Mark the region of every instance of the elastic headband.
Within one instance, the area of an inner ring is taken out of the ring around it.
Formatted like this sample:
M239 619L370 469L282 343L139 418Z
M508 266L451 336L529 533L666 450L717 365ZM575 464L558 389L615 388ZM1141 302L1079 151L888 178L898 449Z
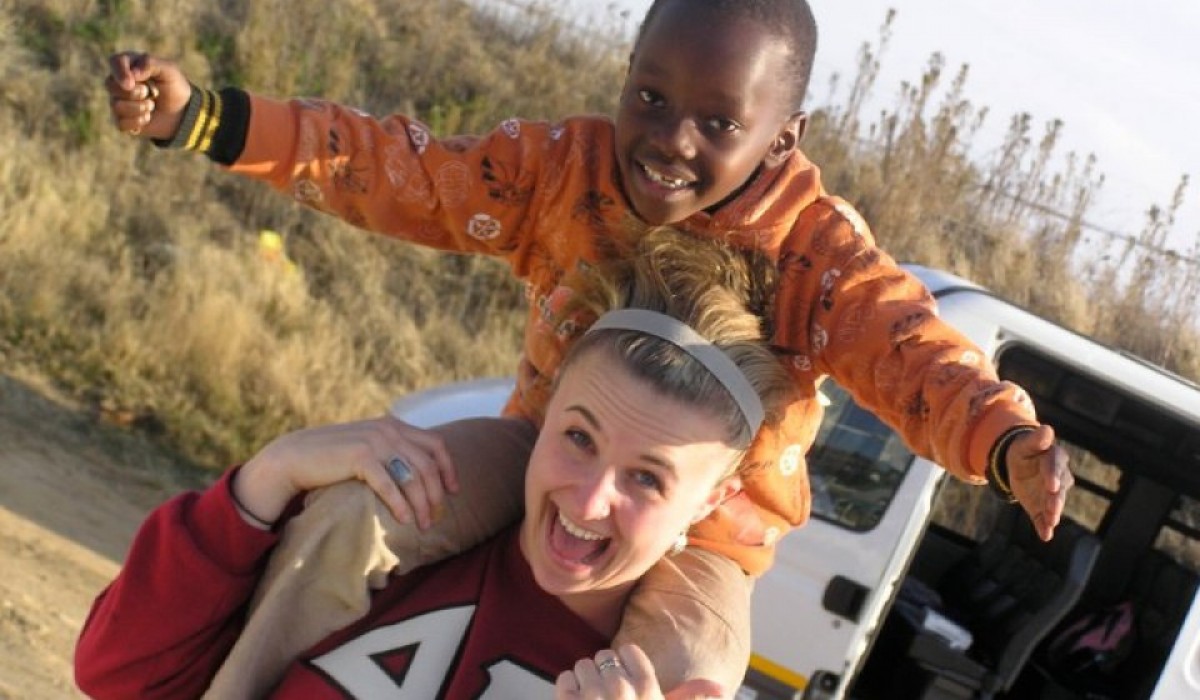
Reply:
M687 353L703 365L725 388L739 407L752 435L756 434L764 419L764 409L760 398L740 368L721 350L690 327L677 319L668 315L644 309L627 308L610 311L604 314L589 328L588 333L604 329L637 331L668 341Z

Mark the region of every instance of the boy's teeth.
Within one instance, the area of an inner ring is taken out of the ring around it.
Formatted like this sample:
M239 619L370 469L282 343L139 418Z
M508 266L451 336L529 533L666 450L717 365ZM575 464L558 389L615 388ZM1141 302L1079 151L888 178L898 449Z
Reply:
M605 539L605 537L582 528L566 519L560 511L558 515L559 522L568 533L577 538L590 541L595 541Z
M659 184L676 189L684 187L689 183L683 180L667 177L643 165L643 170L651 180Z

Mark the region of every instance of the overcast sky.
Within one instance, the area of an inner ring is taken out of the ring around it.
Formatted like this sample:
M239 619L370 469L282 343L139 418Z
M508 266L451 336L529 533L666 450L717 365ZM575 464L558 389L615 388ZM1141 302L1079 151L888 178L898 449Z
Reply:
M1176 248L1190 247L1200 234L1200 55L1200 0L827 0L810 0L822 35L811 94L816 101L826 98L831 73L843 73L842 87L855 72L857 51L865 41L874 42L889 6L898 10L875 96L878 108L893 106L901 80L917 80L933 52L942 52L951 76L963 62L971 66L965 96L975 105L989 107L987 130L981 136L982 146L997 147L1012 114L1030 112L1040 137L1042 125L1057 117L1065 123L1059 152L1095 153L1106 179L1101 198L1088 217L1102 227L1138 233L1150 204L1168 204L1180 177L1187 172L1193 179L1171 243ZM651 0L567 0L566 4L594 12L610 4L631 11L631 24L641 17Z

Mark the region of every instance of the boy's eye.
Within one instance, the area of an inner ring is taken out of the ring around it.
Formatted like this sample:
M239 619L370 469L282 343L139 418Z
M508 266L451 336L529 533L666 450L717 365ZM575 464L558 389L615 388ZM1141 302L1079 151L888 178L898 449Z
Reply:
M637 92L639 100L645 104L653 106L660 106L663 102L662 97L657 93L648 89L642 89Z
M718 117L709 118L709 127L715 131L723 133L731 133L741 128L738 123L730 119Z

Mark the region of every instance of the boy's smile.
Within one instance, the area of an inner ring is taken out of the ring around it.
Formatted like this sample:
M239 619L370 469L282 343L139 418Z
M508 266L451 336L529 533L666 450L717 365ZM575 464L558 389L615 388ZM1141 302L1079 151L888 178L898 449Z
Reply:
M650 224L675 223L718 205L735 195L761 167L773 167L785 161L799 140L803 116L790 110L791 89L782 83L789 54L788 44L763 24L750 20L718 16L674 1L661 9L648 25L635 48L621 98L616 124L617 158L626 195L635 212Z

